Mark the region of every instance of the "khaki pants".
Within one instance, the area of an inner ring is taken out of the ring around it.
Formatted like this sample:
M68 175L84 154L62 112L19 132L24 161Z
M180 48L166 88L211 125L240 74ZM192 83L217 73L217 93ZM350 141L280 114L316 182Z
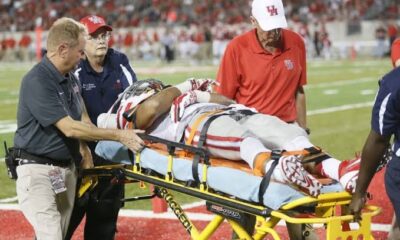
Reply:
M67 190L64 192L57 194L53 191L50 181L48 172L55 167L47 165L37 164L28 164L17 167L17 171L18 177L16 185L19 204L24 215L35 230L36 239L62 240L66 234L74 203L77 176L74 164L67 168L60 168Z

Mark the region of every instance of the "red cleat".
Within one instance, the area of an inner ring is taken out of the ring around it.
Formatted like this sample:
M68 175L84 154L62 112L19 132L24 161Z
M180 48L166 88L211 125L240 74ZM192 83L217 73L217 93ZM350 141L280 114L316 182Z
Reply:
M357 178L358 180L358 175L360 168L361 157L360 156L356 156L356 158L349 160L345 160L340 163L339 168L339 181L345 190L350 193L353 193L355 189L356 183Z
M279 159L280 169L284 178L285 178L286 182L291 183L299 188L299 189L307 194L315 197L319 195L322 187L321 183L313 176L303 168L303 166L298 157L292 155L290 156L283 156Z

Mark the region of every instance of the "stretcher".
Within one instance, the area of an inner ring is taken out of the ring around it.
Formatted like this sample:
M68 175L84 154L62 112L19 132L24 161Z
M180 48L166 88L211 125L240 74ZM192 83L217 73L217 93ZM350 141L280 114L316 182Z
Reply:
M221 225L226 220L240 239L264 239L268 234L274 239L281 239L274 227L282 220L287 223L300 224L322 224L326 229L326 239L374 239L371 233L371 218L381 212L379 207L367 205L363 211L361 221L357 228L352 227L353 216L346 212L352 196L343 190L338 183L325 181L321 194L317 197L308 196L288 185L270 181L266 188L262 178L252 175L244 164L239 163L235 166L220 160L214 160L210 158L205 150L145 135L141 135L143 139L151 143L152 148L146 148L142 151L134 154L130 152L121 144L114 142L100 142L96 149L96 154L120 164L87 169L82 172L85 177L79 192L80 196L96 184L96 178L103 176L112 176L116 183L141 181L155 186L154 195L142 197L149 198L156 196L163 198L193 239L208 239ZM173 197L170 190L179 192L205 200L207 209L216 215L202 231L196 227ZM256 216L256 224L254 233L251 237L238 222L244 214L250 214ZM163 146L168 153L167 155L163 152L159 146ZM307 236L310 232L304 231L303 237ZM192 161L185 160L188 156ZM140 196L133 199L142 199Z

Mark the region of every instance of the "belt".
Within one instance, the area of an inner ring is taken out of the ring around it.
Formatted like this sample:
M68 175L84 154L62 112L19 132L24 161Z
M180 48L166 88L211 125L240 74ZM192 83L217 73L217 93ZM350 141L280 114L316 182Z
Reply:
M67 160L63 161L50 159L51 158L43 157L39 156L28 153L26 151L22 150L21 149L17 157L18 166L19 165L32 164L36 164L51 165L61 167L69 167L72 162L72 160Z

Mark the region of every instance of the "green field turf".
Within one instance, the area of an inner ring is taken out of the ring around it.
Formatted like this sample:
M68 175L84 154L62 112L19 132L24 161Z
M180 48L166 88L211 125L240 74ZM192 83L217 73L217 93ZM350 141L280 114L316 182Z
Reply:
M312 142L321 147L339 159L353 158L355 152L360 151L362 147L369 130L371 105L375 96L378 80L392 68L389 59L375 60L370 60L344 61L313 61L308 63L308 84L306 88L308 117L308 125L312 131L311 138ZM7 133L7 126L15 122L16 116L16 108L18 97L18 90L21 78L29 68L29 65L17 64L2 64L0 68L0 137L1 143L5 140L12 144L13 133ZM203 68L199 70L192 66L177 64L171 66L162 64L152 65L148 63L137 63L134 67L139 79L156 78L170 84L174 84L192 76L197 77L208 77L215 78L217 68L212 66ZM0 183L2 187L0 194L0 199L15 196L15 183L7 178L3 160L0 164ZM135 186L129 186L127 190L126 196L133 196L142 193L149 193L148 189L140 190ZM129 203L125 207L132 208L149 208L149 201ZM178 196L184 202L192 202L193 198ZM1 147L0 156L4 156L4 152ZM340 111L339 107L349 109Z

